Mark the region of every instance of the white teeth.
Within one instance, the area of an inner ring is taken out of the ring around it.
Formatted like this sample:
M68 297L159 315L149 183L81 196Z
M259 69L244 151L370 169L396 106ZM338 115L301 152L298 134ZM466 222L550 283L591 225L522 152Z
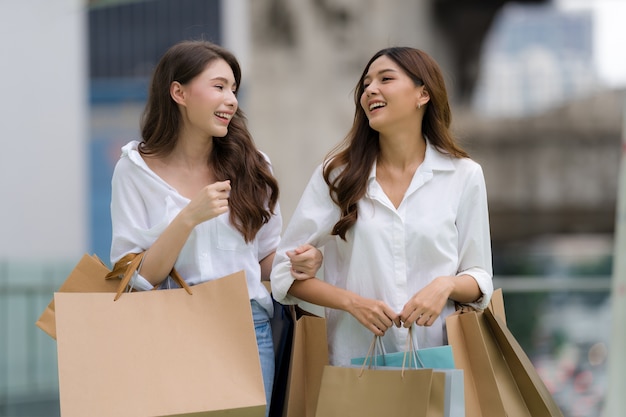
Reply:
M383 107L386 106L386 103L382 102L375 102L370 105L369 108L370 111L374 109L379 107Z
M217 115L219 117L224 118L230 120L232 117L232 115L227 113L216 112L215 115Z

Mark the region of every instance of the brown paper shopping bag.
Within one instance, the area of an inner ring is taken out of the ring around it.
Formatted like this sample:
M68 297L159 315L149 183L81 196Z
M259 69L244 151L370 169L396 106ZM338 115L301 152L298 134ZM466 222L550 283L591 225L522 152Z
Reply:
M109 280L105 279L106 275L111 271L108 268L97 256L85 254L74 268L68 277L58 290L60 292L106 292L115 293L120 283L120 280ZM55 310L54 298L52 299L35 324L54 339L56 339Z
M57 342L61 414L65 417L103 416L199 416L260 417L265 415L265 396L248 292L244 272L193 286L191 296L184 288L166 290L124 293L116 302L112 293L55 293Z
M285 397L285 405L283 409L283 417L314 417L324 368L329 362L326 328L326 322L325 318L314 315L296 306L289 306L294 323L292 348L288 374L288 379Z
M58 292L77 292L81 293L94 292L117 293L120 288L125 288L135 272L139 267L146 252L141 253L131 253L126 255L115 264L112 271L95 255L84 255L58 290ZM53 298L35 324L54 339L56 340L55 307ZM189 292L189 287L175 269L171 270L170 275L174 282Z
M447 317L446 322L449 343L452 347L456 365L464 371L465 381L466 417L562 417L562 414L534 367L500 316L488 309L483 312L460 312Z
M446 380L439 377L440 388L439 393L441 402L438 407L429 413L429 405L433 380L433 369L404 369L388 368L366 369L362 367L342 367L328 365L324 369L316 412L316 417L378 417L382 416L405 417L438 417L443 415L443 397L444 391L442 383Z

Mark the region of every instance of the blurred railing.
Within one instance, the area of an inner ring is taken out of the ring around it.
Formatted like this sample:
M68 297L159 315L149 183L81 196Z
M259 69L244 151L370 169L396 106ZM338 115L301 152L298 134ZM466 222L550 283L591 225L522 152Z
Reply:
M13 417L23 416L34 417L43 416L50 417L59 416L58 397L58 381L56 343L52 338L36 327L35 323L53 297L53 293L62 283L71 271L74 265L69 262L14 262L0 261L0 416Z
M591 316L593 323L609 322L608 310L602 307L610 297L611 278L604 276L570 277L533 276L496 276L494 286L504 289L507 323L535 364L560 403L566 416L592 417L602 405L605 368L604 362L589 365L590 353L596 345L607 346L608 335L602 327L586 326L581 320L577 323L586 335L583 339L560 326L567 323L568 313L575 322L577 318L563 310L564 306L579 312L582 317ZM35 326L35 322L51 300L54 293L75 266L71 263L30 263L0 262L0 416L54 417L59 415L57 358L55 341ZM577 414L572 414L567 410L574 405L573 400L582 398L590 392L589 413L581 412L582 404L576 404ZM581 386L582 375L590 375L591 371L593 381L585 380L586 386ZM574 351L580 353L574 358L568 357ZM574 370L562 370L564 366L573 366ZM564 359L576 362L569 364Z

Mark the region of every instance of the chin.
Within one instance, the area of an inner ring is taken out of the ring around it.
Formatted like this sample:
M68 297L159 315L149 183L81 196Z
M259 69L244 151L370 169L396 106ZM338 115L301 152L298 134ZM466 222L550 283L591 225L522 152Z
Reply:
M228 133L228 129L220 129L213 133L212 137L218 138L222 138L226 136Z
M369 123L369 127L374 130L378 132L381 130L379 130L381 127L381 123L372 122L370 119Z

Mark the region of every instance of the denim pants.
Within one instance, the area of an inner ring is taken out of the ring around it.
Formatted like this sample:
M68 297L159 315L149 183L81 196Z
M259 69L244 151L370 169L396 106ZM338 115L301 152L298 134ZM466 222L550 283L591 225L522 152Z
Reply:
M256 301L252 300L251 303L255 330L262 372L267 405L266 410L266 417L268 416L270 407L273 385L275 369L275 358L273 342L273 337L270 322L270 318L266 310L259 305Z

